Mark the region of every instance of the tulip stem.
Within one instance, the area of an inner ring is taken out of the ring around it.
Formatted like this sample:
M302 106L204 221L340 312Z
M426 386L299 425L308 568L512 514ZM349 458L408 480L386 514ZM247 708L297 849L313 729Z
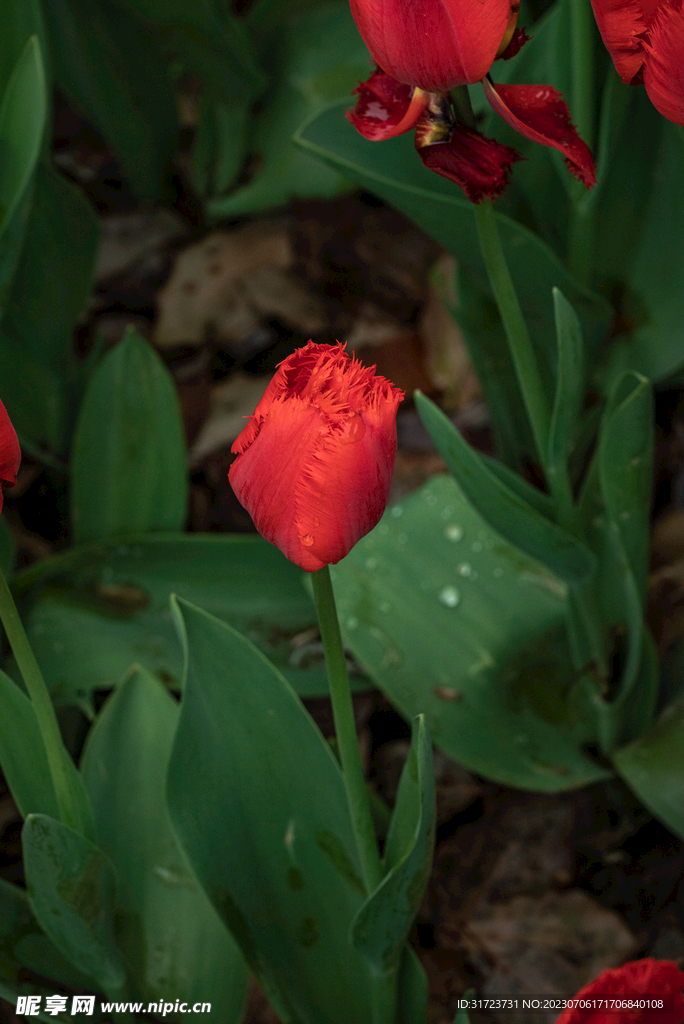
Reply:
M502 321L540 462L546 469L550 424L550 408L532 344L509 270L500 237L493 207L491 201L486 200L474 206L480 245L491 285Z
M373 893L382 879L382 870L373 823L367 787L359 749L348 674L328 565L311 575L315 600L325 655L337 742L351 818L368 895Z
M67 770L67 753L64 747L55 711L40 669L25 632L15 603L4 575L0 569L0 619L31 700L41 735L59 810L61 822L80 832L81 828Z

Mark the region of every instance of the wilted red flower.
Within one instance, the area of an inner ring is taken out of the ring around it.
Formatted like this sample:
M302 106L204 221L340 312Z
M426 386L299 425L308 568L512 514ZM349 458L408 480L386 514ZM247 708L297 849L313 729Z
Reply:
M511 164L520 158L516 151L458 123L454 118L449 98L445 94L409 87L378 70L355 90L359 97L356 107L346 113L347 118L364 137L372 141L381 141L416 128L416 149L427 167L461 186L471 201L478 202L485 198L494 198L504 190ZM486 77L483 82L485 93L494 110L522 135L540 144L558 149L563 155L570 172L589 188L596 182L592 154L572 125L567 107L560 94L548 85L495 85ZM521 32L508 46L514 49L524 42Z
M429 91L446 92L455 87L480 81L489 70L498 52L507 44L515 26L520 0L438 0L350 0L352 14L362 37L378 66L397 81Z
M649 97L658 111L670 120L680 125L684 124L684 0L592 0L593 9L600 32L622 81L628 84L644 84Z
M0 401L0 482L6 486L14 486L21 461L21 451L16 433L4 405ZM2 508L3 500L2 490L0 487L0 509Z
M626 963L615 969L602 971L597 978L580 990L575 998L578 1004L563 1011L555 1024L662 1024L681 1024L684 1019L684 998L681 993L684 986L684 974L674 961L659 961L649 958ZM665 1005L661 1008L647 1006L648 1001L654 999L663 999ZM615 1005L625 1003L624 1009ZM594 1005L582 1006L583 1002Z
M404 393L345 352L346 346L309 343L282 362L246 426L230 449L238 455L229 472L230 483L241 504L248 510L259 532L302 569L312 572L341 559L377 524L386 506L396 454L396 413Z

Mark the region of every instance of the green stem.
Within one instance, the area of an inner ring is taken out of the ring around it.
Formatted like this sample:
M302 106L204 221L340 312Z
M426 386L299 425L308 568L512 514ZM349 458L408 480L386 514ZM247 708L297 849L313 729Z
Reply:
M382 878L382 869L376 841L365 778L358 745L351 693L329 569L327 565L312 574L313 590L324 648L337 741L350 813L366 887L369 894L375 891Z
M503 324L540 462L546 468L548 460L548 443L550 424L550 409L545 388L540 374L532 344L509 271L499 234L493 207L491 201L486 200L474 207L480 245L492 288Z
M65 752L54 708L41 672L27 638L4 574L0 570L0 617L33 706L42 738L62 822L79 832L80 827L67 772Z

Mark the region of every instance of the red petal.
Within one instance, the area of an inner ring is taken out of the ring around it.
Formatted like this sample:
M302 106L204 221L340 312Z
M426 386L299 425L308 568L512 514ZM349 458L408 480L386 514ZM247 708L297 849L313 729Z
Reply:
M659 8L649 28L649 41L645 46L648 55L644 65L644 83L649 97L657 110L667 118L677 124L684 125L684 5L682 0L665 0Z
M356 542L377 524L386 506L396 452L396 410L403 396L400 391L346 354L344 347L309 344L282 362L248 425L232 447L239 454L228 474L237 497L250 513L259 532L305 571L314 571L342 559Z
M16 433L4 405L0 401L0 481L7 486L14 486L21 461L21 451ZM2 507L2 493L0 489L0 510Z
M516 28L504 51L498 54L497 59L506 60L510 59L516 55L520 51L524 44L530 40L525 28Z
M385 140L404 133L413 128L429 102L430 94L401 83L378 69L368 81L359 85L355 92L359 94L359 99L354 109L347 111L346 117L363 136L372 141Z
M476 131L459 125L449 142L420 146L420 134L416 135L416 147L425 166L459 185L471 201L477 203L487 198L494 198L502 193L508 181L508 173L513 163L521 158L515 150L487 138Z
M569 112L561 94L550 86L542 85L494 85L486 78L483 83L487 98L495 111L510 125L524 136L538 143L555 148L561 152L571 173L588 188L592 187L596 182L594 161L590 150L580 138L571 122Z
M480 81L490 68L508 25L511 0L389 0L351 0L351 10L359 31L376 63L388 74L400 81L430 92L445 92L456 86Z
M643 35L647 29L641 5L637 0L592 0L592 5L597 24L605 45L613 60L615 67L623 82L631 84L640 70L644 60L643 43Z
M674 961L657 961L649 958L626 963L615 969L604 970L599 976L579 991L576 998L579 1005L563 1011L555 1024L653 1024L656 1018L660 1024L680 1024L684 1016L684 999L681 994L684 983L684 974ZM601 1004L608 1000L636 1001L640 997L659 997L668 997L669 1006L655 1012L651 1009L626 1009L622 1011L602 1009ZM581 1005L584 1000L586 1008Z

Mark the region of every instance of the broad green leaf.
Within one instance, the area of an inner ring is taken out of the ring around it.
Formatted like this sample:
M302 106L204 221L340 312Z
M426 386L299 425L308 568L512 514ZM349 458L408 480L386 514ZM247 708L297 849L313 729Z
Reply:
M178 704L151 675L137 668L108 699L89 734L81 765L85 783L92 801L100 846L116 868L118 884L117 914L119 941L141 1000L173 1002L177 999L191 1003L206 1001L221 1009L221 1019L227 1024L240 1021L246 995L247 969L233 940L193 876L174 835L165 802L166 771L179 713ZM181 1019L172 1012L169 1019Z
M44 70L38 37L33 34L26 44L7 83L0 105L0 145L2 156L0 163L0 235L4 232L24 194L38 159L47 117L47 96Z
M413 722L413 736L408 758L403 770L384 851L384 876L380 885L358 912L352 926L352 940L355 947L368 961L377 973L392 975L398 972L405 944L421 904L431 869L435 834L435 787L431 743L424 716L420 716Z
M38 927L31 911L25 890L9 883L4 878L0 878L0 981L15 982L19 979L22 963L16 955L16 946L25 936L37 933Z
M650 730L628 745L616 751L613 756L615 766L620 775L649 810L673 832L684 840L684 701L681 697L667 707Z
M548 471L550 477L567 481L568 487L567 500L572 502L572 493L569 486L568 461L577 434L584 395L584 364L581 326L572 307L558 289L553 291L558 352L556 387L549 434Z
M58 806L46 755L36 715L30 700L22 690L4 673L0 671L0 703L4 709L0 719L0 763L14 800L21 814L25 819L29 814L38 813L58 817ZM63 747L63 755L70 781L70 785L86 834L93 838L92 815L82 781L67 751Z
M654 109L643 89L631 89L629 109L596 213L598 229L595 260L596 271L617 296L621 322L625 327L624 333L613 339L606 351L606 366L599 379L606 392L625 370L636 370L656 383L681 372L684 367L681 340L681 326L684 319L684 269L681 258L681 240L684 235L684 197L681 186L681 168L684 157L684 141L680 127L669 122Z
M90 204L79 189L44 162L37 169L23 248L15 273L0 330L0 395L18 431L39 448L45 446L54 452L62 452L71 429L70 408L78 389L80 369L73 342L74 327L91 291L93 261L98 238L97 218Z
M194 185L201 196L220 194L228 189L239 173L244 157L247 144L247 133L251 123L250 104L227 104L221 99L210 96L204 98L200 106L199 119L192 148L191 171Z
M187 500L187 459L180 407L172 378L157 353L130 327L123 340L104 357L91 378L80 413L74 441L72 464L72 529L77 543L135 532L169 531L181 528L185 520Z
M411 946L405 944L402 959L398 983L397 1012L397 1024L415 1024L424 1020L427 1014L428 998L428 981L424 970L418 957Z
M361 79L368 77L370 68L368 53L358 33L347 3L331 0L295 18L290 18L278 32L272 35L261 62L274 70L275 76L269 88L264 108L253 130L252 147L260 161L259 169L251 182L228 195L209 202L208 211L213 218L224 218L285 204L294 196L334 196L348 188L349 184L339 172L321 164L293 144L290 138L303 121L319 111L333 100L349 95Z
M232 932L279 1016L296 1024L371 1024L371 979L365 961L348 943L349 928L365 897L341 772L327 744L285 680L248 640L200 609L178 601L187 653L187 676L178 729L170 763L167 796L174 829L201 885Z
M266 83L265 77L258 65L255 52L244 20L234 15L227 4L216 5L207 0L114 0L114 4L122 10L132 12L151 23L171 31L171 44L182 62L187 63L203 77L207 77L217 94L244 100L252 98Z
M129 12L113 7L107 2L92 3L88 0L50 0L43 8L52 44L55 81L91 123L100 130L118 158L133 189L140 199L157 200L168 191L167 181L178 136L178 122L174 95L169 83L166 65L151 29Z
M344 641L359 663L407 719L424 712L434 743L459 763L502 784L549 792L572 789L609 775L583 748L596 740L574 691L580 680L571 663L564 628L566 587L556 576L496 535L473 509L450 476L437 476L412 496L387 510L379 525L332 570Z
M472 272L482 289L490 293L471 204L455 184L426 169L415 152L411 134L377 143L364 139L343 117L348 101L330 107L301 127L294 140L309 152L328 162L360 186L372 192L403 213L434 238ZM610 307L604 299L576 284L552 249L531 230L500 212L496 218L511 274L534 345L549 381L555 361L555 352L551 293L554 286L559 287L578 313L588 350L592 351L604 334L611 317Z
M47 815L33 814L26 819L22 833L22 842L29 900L34 913L45 933L72 964L94 979L111 999L121 994L125 981L125 971L114 938L114 908L115 878L111 864L102 852L89 840Z
M78 546L32 567L12 582L17 599L27 596L34 587L40 587L39 595L26 616L26 630L55 702L76 703L92 714L91 691L113 687L135 661L173 687L181 687L182 656L168 610L169 595L173 592L204 607L248 636L278 667L302 696L327 694L327 679L317 634L315 609L302 584L302 573L273 546L257 536L180 534L160 536L147 534L122 539L120 543ZM358 680L357 687L369 689L367 680Z
M570 582L580 581L590 576L594 568L594 560L591 551L574 537L543 516L522 498L519 489L512 490L500 475L495 475L480 455L470 447L446 416L428 399L417 391L415 401L423 423L449 469L473 506L494 529L528 555L541 561L562 578Z

